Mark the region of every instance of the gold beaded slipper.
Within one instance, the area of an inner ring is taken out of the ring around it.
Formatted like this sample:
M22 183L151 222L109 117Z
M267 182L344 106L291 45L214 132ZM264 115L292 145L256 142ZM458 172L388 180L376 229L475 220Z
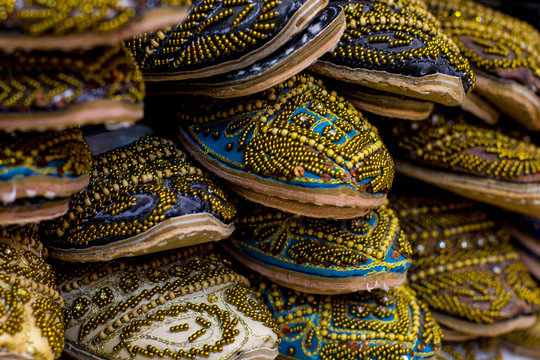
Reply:
M56 52L30 52L0 53L0 130L9 132L17 130L25 131L51 129L60 129L76 125L98 124L131 123L143 118L144 85L142 75L128 50L122 44L111 47L100 47L85 51L74 51L70 53Z
M266 90L284 81L303 70L337 44L345 28L345 18L342 8L335 6L328 6L302 31L295 35L284 45L268 56L244 68L226 73L205 78L182 81L164 82L147 82L147 89L149 94L181 94L181 93L206 95L218 98L245 96Z
M475 91L480 95L488 100L500 110L529 130L540 130L540 99L538 89L540 85L540 33L531 25L470 0L427 0L428 7L438 18L445 33L452 38L460 49L464 57L468 59L477 76L477 81Z
M326 91L321 82L308 75L301 74L267 91L245 98L222 100L199 97L183 97L180 106L180 140L195 158L214 173L230 182L234 190L249 200L285 211L306 216L342 219L361 216L384 203L394 175L393 162L376 129L349 103L335 93Z
M195 0L185 23L178 26L153 33L144 34L128 42L145 76L146 81L174 81L203 78L242 69L276 52L294 36L303 30L328 4L328 0L293 0L257 1L251 2L236 0L219 0L213 1ZM309 56L305 60L314 61Z
M300 217L247 203L242 203L243 214L235 221L236 230L231 238L221 243L227 252L242 264L283 286L299 291L321 294L336 294L400 286L405 281L411 252L410 246L399 227L399 221L392 211L384 205L361 218L338 221Z
M102 263L72 264L59 267L60 286L65 303L66 325L66 354L80 360L140 360L155 357L177 359L209 358L219 360L253 359L272 360L277 356L277 326L270 312L249 287L249 282L230 267L230 263L217 254L207 251L212 246L205 244L174 251Z
M228 203L226 194L204 174L185 159L185 154L170 141L157 137L147 136L126 145L94 156L89 186L71 198L68 215L43 224L42 230L52 257L68 261L80 262L109 260L120 257L133 256L223 239L231 235L234 228L232 221L236 209ZM107 142L107 136L116 137L124 144L127 137L115 133L96 135L103 142Z
M59 358L64 348L64 317L62 309L64 304L57 287L54 273L49 265L43 260L47 253L37 236L36 224L23 227L16 225L0 228L0 355L4 359L29 360L51 360Z
M381 1L359 0L348 1L340 0L331 0L330 3L344 6L347 22L347 28L338 46L311 66L312 70L323 75L337 79L380 90L423 100L441 103L448 106L455 106L461 104L465 95L474 85L474 75L467 60L462 57L454 43L443 34L436 19L427 11L423 2L412 0L385 0Z
M277 322L283 334L279 348L279 359L290 360L393 359L407 360L432 358L439 350L441 343L441 332L425 304L417 300L413 291L404 285L387 291L377 290L330 296L311 295L287 289L261 279L258 283L258 289Z
M438 186L464 196L509 210L532 216L540 216L540 149L530 142L506 135L496 129L483 127L470 124L462 113L448 111L444 112L435 111L430 121L411 123L402 122L393 129L397 143L396 154L401 159L396 161L396 170L406 175Z
M413 250L413 260L409 272L409 284L421 300L425 301L430 307L436 320L447 327L465 334L492 337L531 326L536 319L535 315L540 305L540 289L519 260L519 256L510 243L510 235L507 230L499 225L482 210L477 203L437 193L424 188L420 196L420 190L406 195L400 195L389 200L399 217L402 228L410 240Z
M501 342L514 353L536 359L540 359L540 315L538 321L531 327L524 330L520 330L504 335Z
M0 48L5 51L11 51L15 49L35 50L71 50L79 48L90 48L102 45L112 45L143 32L152 31L159 28L176 25L186 19L191 0L134 0L130 1L116 0L53 0L49 1L37 0L12 0L0 3Z
M23 224L54 218L63 215L67 212L69 196L85 188L88 183L91 164L91 154L79 128L72 128L61 131L54 131L22 133L18 132L11 134L0 132L0 189L0 195L2 203L0 207L0 225Z

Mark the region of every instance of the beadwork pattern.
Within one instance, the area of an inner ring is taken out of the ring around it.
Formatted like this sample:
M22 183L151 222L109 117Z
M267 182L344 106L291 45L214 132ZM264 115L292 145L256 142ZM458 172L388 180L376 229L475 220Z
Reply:
M72 128L61 131L0 133L0 177L0 181L13 180L35 175L75 178L89 173L91 165L91 154L79 128Z
M151 33L146 33L128 42L128 46L135 55L137 61L145 73L166 72L177 72L198 69L211 65L215 65L226 61L239 59L244 55L265 45L285 27L295 13L308 1L304 0L221 0L217 1L195 0L186 21L178 26Z
M514 318L526 314L534 314L540 304L540 290L523 265L510 243L510 235L506 229L499 226L476 203L448 196L438 197L419 196L415 195L390 197L390 202L400 218L402 228L409 238L413 249L413 260L409 272L410 285L432 310L451 315L474 323L489 324Z
M382 1L362 0L348 1L334 0L330 2L344 6L347 22L347 28L335 50L322 57L322 60L352 68L361 68L384 71L415 77L439 73L460 77L466 92L474 85L475 77L467 60L462 57L454 43L443 34L437 20L427 11L423 2L407 0L386 0Z
M277 322L283 334L280 346L280 356L290 359L308 360L315 359L335 360L342 359L390 359L394 360L431 358L440 349L442 331L432 317L426 305L415 298L414 292L404 286L386 291L359 292L345 295L325 296L312 295L296 292L261 280L258 288Z
M64 319L62 309L63 303L55 282L55 276L50 266L43 259L47 253L38 239L36 225L28 225L24 227L14 225L0 228L0 349L19 354L30 354L35 358L41 360L51 360L59 357L64 347ZM41 333L41 338L34 336ZM34 327L38 329L36 333Z
M331 188L345 185L354 189L369 193L386 193L391 186L394 174L393 161L374 127L349 103L332 91L327 91L319 80L307 75L300 74L267 91L239 99L220 100L200 97L184 98L179 115L180 121L191 142L195 143L205 155L218 161L221 165L237 171L249 172L264 178L269 178L297 186Z
M274 266L315 276L338 277L358 277L391 272L404 273L410 265L408 258L411 254L412 250L399 226L399 222L393 211L384 205L374 210L369 214L362 217L348 220L338 221L300 217L266 208L246 204L242 206L244 215L235 220L236 230L230 242L246 255L268 266Z
M125 26L142 15L156 8L168 6L190 5L190 0L131 0L127 1L117 0L27 0L7 0L0 3L0 31L19 33L27 33L33 36L37 36L49 34L58 35L65 35L75 33L94 32L99 33L112 32Z
M470 0L427 0L426 2L431 10L440 20L445 33L453 39L460 49L463 56L467 58L476 71L489 73L514 80L535 91L540 84L540 33L531 25Z
M425 165L481 177L526 183L538 181L538 177L540 170L540 150L532 143L506 135L495 129L476 126L468 123L462 114L436 112L432 116L430 121L407 124L403 122L397 125L393 130L398 143L398 154L408 160Z
M169 218L188 214L204 212L211 214L221 221L230 223L236 212L234 206L228 203L226 194L198 169L187 161L183 152L176 147L172 141L150 136L146 136L128 145L94 156L89 186L72 197L67 215L49 222L43 228L44 235L57 247L84 248L108 243L131 237L147 230Z
M74 51L69 53L59 52L28 52L0 53L0 115L5 114L34 113L66 110L73 106L91 102L102 99L108 99L130 104L137 104L142 103L144 96L144 86L142 75L128 50L122 44L112 47L100 47L85 51Z
M229 359L262 346L270 348L277 343L277 327L269 311L248 286L248 280L231 269L230 262L209 251L206 245L134 259L127 259L104 263L92 263L81 267L65 264L61 272L61 287L65 301L67 351L72 352L78 349L106 358L129 359L136 357L166 357L178 360L201 358ZM105 306L101 305L105 299L112 299ZM103 296L105 290L109 295Z

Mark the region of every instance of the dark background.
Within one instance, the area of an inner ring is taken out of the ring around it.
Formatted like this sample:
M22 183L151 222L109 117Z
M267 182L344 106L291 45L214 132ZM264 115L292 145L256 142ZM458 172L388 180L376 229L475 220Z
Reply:
M540 1L526 0L477 0L483 4L489 6L508 14L519 18L528 22L533 25L538 29L540 29Z

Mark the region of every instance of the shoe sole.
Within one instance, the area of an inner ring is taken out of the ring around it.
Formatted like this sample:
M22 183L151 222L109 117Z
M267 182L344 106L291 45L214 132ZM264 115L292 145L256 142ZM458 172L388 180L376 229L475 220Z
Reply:
M344 185L335 189L325 189L303 188L299 186L292 186L271 180L262 179L251 173L227 169L219 165L216 160L207 158L201 154L196 145L191 142L186 134L180 129L179 136L180 140L189 153L201 164L216 175L230 181L233 189L249 200L288 212L310 217L341 219L353 218L364 215L371 209L383 205L386 199L386 195L368 195Z
M123 257L130 257L184 247L220 240L229 237L234 230L234 224L226 225L210 214L191 214L165 220L146 231L132 237L100 246L95 246L84 249L67 249L48 246L50 257L66 261L77 262L107 261Z
M518 318L499 322L491 324L483 324L473 323L450 316L439 313L435 311L432 311L432 315L436 321L453 330L472 335L486 337L495 337L517 330L529 328L536 322L536 315L521 316Z
M138 34L152 31L181 23L188 17L189 5L182 8L162 7L156 10L150 11L116 31L98 33L90 32L77 34L33 36L22 34L0 34L0 47L4 51L10 52L17 49L28 50L62 50L67 51L75 49L96 47L103 45L112 45L132 37Z
M540 185L536 184L523 184L479 178L467 175L461 175L449 172L428 169L405 162L395 160L395 167L396 171L406 175L423 181L458 194L462 196L493 205L509 210L534 217L540 217Z
M209 77L214 75L226 73L246 67L272 54L289 41L289 39L305 28L317 15L321 11L328 5L328 0L307 0L301 8L297 10L283 29L268 42L262 46L249 53L244 55L238 59L223 62L215 65L202 68L197 70L159 73L144 73L145 81L175 81Z
M389 73L390 72L372 70L358 69L354 69L346 66L336 65L326 61L319 60L310 67L311 70L322 75L336 79L345 79L349 82L383 91L402 95L423 100L435 102L448 106L456 106L461 104L465 96L465 93L461 79L458 77L442 74L427 75L419 77L415 77Z
M66 214L69 209L69 198L65 199L60 199L52 200L39 205L19 206L12 208L3 208L0 212L0 226L4 226L16 224L21 225L32 223L36 223L41 221L54 219Z
M353 276L346 278L329 277L313 276L276 267L267 265L240 254L238 250L223 244L225 251L239 262L254 271L261 274L277 284L300 292L327 295L332 295L343 294L380 288L389 288L396 287L402 284L406 281L406 274L384 273L367 276L365 277Z
M128 125L141 119L144 115L143 104L129 104L114 100L106 99L103 99L75 105L66 110L50 111L40 113L0 114L0 131L10 132L17 131L42 131L51 129L60 130L70 127L94 124L105 124Z

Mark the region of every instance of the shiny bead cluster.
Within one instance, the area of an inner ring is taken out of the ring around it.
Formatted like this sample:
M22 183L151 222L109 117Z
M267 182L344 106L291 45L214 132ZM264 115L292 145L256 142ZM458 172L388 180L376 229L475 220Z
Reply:
M72 128L62 131L55 131L20 133L0 133L0 174L4 174L16 167L24 167L43 174L43 175L70 176L74 177L89 173L91 165L91 154L79 128ZM58 165L51 166L51 162Z
M240 240L244 238L254 239L261 250L269 254L278 255L285 253L298 264L310 263L314 266L324 268L337 266L342 268L356 267L369 261L384 261L389 250L396 259L402 256L408 257L412 254L412 250L404 234L399 227L399 222L393 211L383 205L363 217L341 221L336 221L294 216L265 208L259 207L251 210L249 215L241 217L236 220L236 232L234 238Z
M540 150L532 143L508 136L494 129L481 127L469 124L461 115L455 117L447 116L438 113L433 115L430 121L419 123L406 124L402 123L394 128L394 134L398 140L398 144L400 155L405 158L422 164L482 177L523 182L534 181L540 170Z
M85 190L72 196L68 213L62 217L47 223L44 227L44 232L47 237L72 244L82 245L124 239L146 231L161 222L177 214L178 196L197 197L208 203L210 210L224 221L231 221L235 214L235 209L228 201L225 193L203 174L201 170L191 165L185 158L185 154L174 145L171 141L155 137L145 137L133 143L96 156L94 157L90 184ZM149 199L151 210L134 215L130 212L137 199L144 198ZM128 214L124 219L123 212Z
M522 21L489 8L470 0L451 0L447 1L427 0L427 4L440 21L445 33L449 35L459 47L462 53L476 69L492 73L502 74L501 69L529 69L524 76L512 78L535 90L538 86L540 79L540 33L532 26Z
M55 52L30 52L0 53L0 112L13 112L45 110L49 111L68 108L79 103L87 102L93 98L101 98L112 99L128 103L139 103L143 101L145 88L141 72L137 67L129 51L121 44L110 48L96 48L84 51L74 51L69 53Z
M289 7L285 8L287 2L276 0L244 0L202 1L195 1L186 22L174 28L167 28L155 33L146 33L128 42L128 46L135 55L137 61L145 71L164 71L168 70L179 71L202 66L210 62L215 63L231 59L235 60L248 51L266 42L280 30L287 21Z
M347 22L347 28L338 45L330 54L323 58L329 61L342 63L347 65L360 63L371 69L382 70L405 61L425 60L443 58L461 74L466 89L473 87L475 80L475 76L471 69L467 60L462 57L454 43L445 36L440 29L438 21L425 9L425 5L419 2L405 0L361 1L349 2L339 0L331 2L344 5Z
M197 138L200 134L213 137L217 141L224 137L231 140L223 150L229 152L235 149L243 153L243 165L246 170L262 176L287 181L307 181L307 173L314 174L326 182L340 184L346 183L363 192L386 193L392 184L394 173L393 161L374 127L348 102L334 92L327 91L322 84L311 76L300 74L271 89L248 98L224 100L206 98L183 102L179 115L181 123L193 123L187 130L200 146L205 147ZM223 133L217 131L212 133L208 125L225 121L227 125ZM328 119L328 126L320 130L321 119Z
M0 21L10 23L10 30L14 24L17 30L27 32L35 36L48 34L63 35L85 32L110 32L125 26L134 18L141 15L153 7L161 4L182 5L180 4L190 5L190 0L170 0L138 1L130 2L114 0L81 0L17 1L17 6L15 6L16 1L9 0L0 3ZM137 6L129 7L132 3Z
M486 213L479 209L477 204L454 198L429 199L422 196L402 196L389 199L400 218L401 226L409 238L413 247L413 262L409 271L410 286L415 290L420 298L430 305L432 309L477 323L487 324L515 317L515 303L525 303L530 313L534 313L540 304L540 290L526 271L517 254L511 245L509 232L495 223Z
M412 358L416 350L423 351L429 345L433 350L432 356L440 348L442 332L435 322L424 303L417 301L413 291L404 286L386 291L359 292L352 294L330 296L326 297L301 293L256 279L259 283L259 290L283 332L282 346L286 345L285 351L290 357L300 351L307 357L317 356L321 359L329 360L348 359L388 359L401 360L403 355ZM423 356L430 356L426 351Z
M105 263L91 263L82 265L63 264L61 286L66 303L67 328L78 332L78 346L87 349L97 346L102 346L113 338L116 342L112 351L118 354L123 351L132 357L138 354L146 356L170 357L176 360L210 356L211 353L222 352L225 345L234 343L240 332L237 326L241 320L229 309L234 309L249 318L277 331L276 324L270 312L258 300L255 294L247 287L248 281L232 269L228 261L209 251L210 246L206 244L149 256L123 259ZM184 315L187 321L168 328L172 333L188 332L184 349L167 348L159 349L151 345L143 348L135 344L139 334L144 328L174 319L182 320ZM212 336L213 345L198 340L211 326L221 332ZM165 280L157 282L149 275L157 271L168 275ZM132 274L138 281L129 281L129 286L123 283L129 278L119 274ZM223 295L217 294L227 306L217 305L216 291L222 291ZM106 306L102 304L103 294L113 296ZM115 284L105 291L101 284ZM127 289L119 292L118 288ZM206 295L206 288L210 294Z
M15 226L2 227L0 231L0 300L1 304L0 313L2 320L0 324L0 336L4 335L17 336L23 339L25 335L19 334L28 332L31 326L36 326L40 333L48 342L55 357L59 357L64 347L64 318L62 308L63 302L57 288L55 275L50 266L43 260L43 256L46 252L38 238L36 225L30 225L23 227ZM31 309L29 315L27 308Z

